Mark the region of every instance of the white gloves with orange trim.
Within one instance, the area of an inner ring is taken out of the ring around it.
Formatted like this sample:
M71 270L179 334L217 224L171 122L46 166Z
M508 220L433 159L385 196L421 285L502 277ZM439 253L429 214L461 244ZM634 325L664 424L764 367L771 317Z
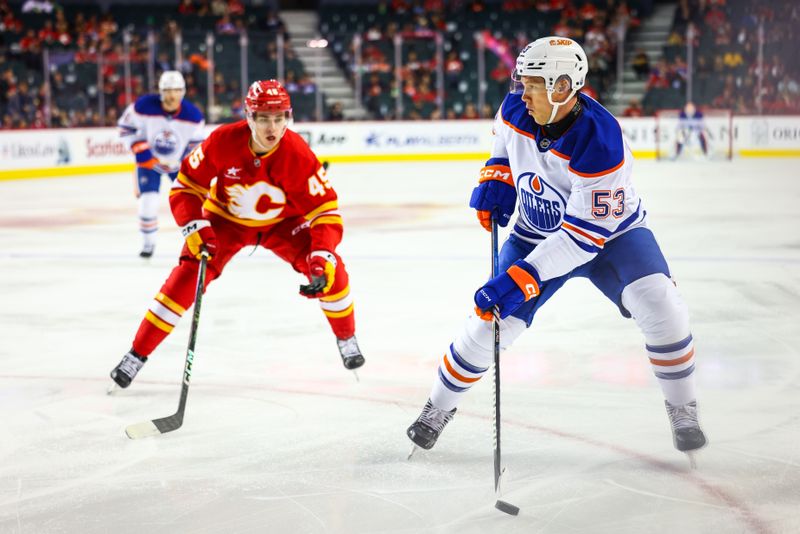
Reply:
M335 279L335 272L338 263L336 257L332 252L324 250L312 251L308 259L310 283L300 286L300 294L309 298L318 298L323 296L330 291Z
M505 318L513 313L524 303L540 295L540 278L535 268L524 260L519 260L510 266L508 270L491 279L475 293L474 300L476 307L476 313L485 320L491 320L494 307L498 307L501 319Z
M201 257L201 252L204 247L207 251L210 259L217 253L218 244L216 236L210 222L205 219L196 219L185 225L181 230L182 234L186 241L187 247L192 255L199 260Z

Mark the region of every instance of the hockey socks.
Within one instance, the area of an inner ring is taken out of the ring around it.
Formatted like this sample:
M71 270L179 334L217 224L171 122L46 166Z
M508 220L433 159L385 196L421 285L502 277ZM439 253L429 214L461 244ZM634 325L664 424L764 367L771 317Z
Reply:
M656 345L646 344L646 349L655 375L667 401L674 406L684 405L695 400L694 359L694 348L692 335L689 336L675 343L662 345Z
M491 367L493 360L493 339L492 322L483 320L473 314L466 322L463 332L450 346L442 358L430 396L431 403L438 409L448 411L453 410L458 404L462 395L468 391ZM525 322L512 316L500 321L501 348L507 348L526 328Z

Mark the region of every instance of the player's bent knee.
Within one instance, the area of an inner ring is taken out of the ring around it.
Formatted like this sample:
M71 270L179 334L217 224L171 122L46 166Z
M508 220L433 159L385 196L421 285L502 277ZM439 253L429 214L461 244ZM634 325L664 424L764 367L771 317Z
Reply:
M688 309L681 296L671 279L662 274L653 274L640 279L626 286L622 294L622 304L631 314L644 334L648 342L654 344L671 343L688 335L690 331Z

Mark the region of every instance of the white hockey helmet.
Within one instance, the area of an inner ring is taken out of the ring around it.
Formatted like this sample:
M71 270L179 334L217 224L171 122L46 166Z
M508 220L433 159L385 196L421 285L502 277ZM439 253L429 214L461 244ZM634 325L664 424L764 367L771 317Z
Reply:
M512 92L521 93L522 89L521 77L526 76L539 77L543 78L548 95L548 100L554 107L550 120L552 121L557 109L560 104L552 101L552 94L558 81L564 78L569 80L571 88L571 93L565 101L569 100L579 90L584 87L588 68L588 60L583 48L574 40L557 36L549 36L538 39L527 45L519 54L516 62L516 66L512 74Z
M185 94L186 87L184 78L180 72L175 70L171 70L169 71L164 71L160 77L158 85L159 92L171 89L176 89L180 90Z

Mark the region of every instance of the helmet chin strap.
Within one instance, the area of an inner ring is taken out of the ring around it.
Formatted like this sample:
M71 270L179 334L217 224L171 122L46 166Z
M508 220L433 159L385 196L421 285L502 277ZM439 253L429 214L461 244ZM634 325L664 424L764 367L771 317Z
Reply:
M553 101L552 98L553 90L548 90L548 101L553 107L549 118L546 124L552 124L560 106L570 101L572 97L576 94L577 90L573 88L570 94L563 102L558 103Z

